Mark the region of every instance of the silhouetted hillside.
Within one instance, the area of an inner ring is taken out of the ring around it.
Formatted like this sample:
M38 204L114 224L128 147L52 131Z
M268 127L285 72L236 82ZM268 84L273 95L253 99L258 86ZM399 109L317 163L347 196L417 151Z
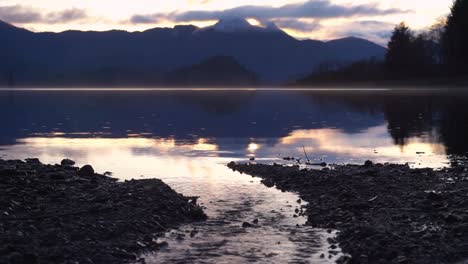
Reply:
M186 67L170 72L166 78L166 84L173 86L192 86L196 85L209 86L215 86L219 85L230 86L245 86L254 85L257 83L257 79L256 75L248 70L231 57L225 56L217 56L192 66Z
M298 86L330 85L345 85L347 86L367 84L373 85L386 79L386 75L383 62L372 60L367 61L360 61L341 68L334 69L332 65L323 65L315 71L304 78L297 80L294 84Z
M350 38L326 42L307 40L301 41L290 36L273 25L263 28L250 25L246 21L237 19L230 21L221 21L215 26L204 28L192 26L177 26L173 28L156 28L141 32L112 31L96 32L67 31L60 33L34 33L14 27L4 23L0 24L0 36L9 41L3 41L0 45L0 76L11 76L17 86L29 86L48 85L75 76L77 83L87 83L82 79L90 73L97 73L107 69L119 69L118 74L124 76L130 75L127 80L139 79L147 85L160 85L153 73L157 75L200 62L217 55L231 56L239 63L257 74L261 83L282 83L299 78L312 71L319 64L325 62L336 62L347 64L372 57L383 59L385 52L385 48L362 39ZM0 77L0 86L6 86L5 78ZM134 72L142 72L141 76L133 76ZM121 72L128 69L129 73Z

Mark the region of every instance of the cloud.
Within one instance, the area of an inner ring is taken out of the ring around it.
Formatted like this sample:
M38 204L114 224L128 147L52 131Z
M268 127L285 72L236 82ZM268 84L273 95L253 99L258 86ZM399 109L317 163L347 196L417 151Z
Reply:
M44 14L33 8L19 5L14 5L12 6L0 6L0 19L10 23L17 24L44 23L42 24L66 23L81 20L88 18L86 10L74 8L53 12L46 13Z
M310 22L305 22L295 19L282 19L280 20L275 20L274 23L281 28L286 29L290 29L301 32L309 32L314 31L320 28L321 28L321 26L320 22L316 21Z
M160 18L159 16L155 15L134 15L130 18L130 22L133 24L151 24L159 22Z
M136 15L146 23L150 21L158 21L162 19L177 22L202 21L215 20L227 17L236 17L253 18L261 20L266 20L282 18L296 19L303 18L313 18L317 19L336 18L360 16L377 16L394 14L408 12L397 8L381 9L375 4L345 5L334 4L327 0L309 0L301 3L289 4L278 7L246 5L230 9L214 11L197 10L184 12L160 13L145 15ZM135 19L130 21L135 23ZM136 22L140 21L137 18Z
M72 8L73 9L69 9L57 12L53 12L46 15L45 20L49 21L51 23L65 23L74 21L81 20L88 18L88 15L86 11L82 9Z
M20 23L18 24L26 23L30 23L35 22L42 19L42 15L38 12L31 8L24 7L19 5L16 5L12 6L0 6L0 19L6 21L10 23Z

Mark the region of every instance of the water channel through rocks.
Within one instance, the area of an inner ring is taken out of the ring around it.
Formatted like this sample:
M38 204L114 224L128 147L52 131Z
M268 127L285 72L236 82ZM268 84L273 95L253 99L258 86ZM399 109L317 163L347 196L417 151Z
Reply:
M340 255L339 251L330 249L327 239L335 236L334 232L317 229L304 225L307 219L300 213L304 211L305 203L294 193L282 192L274 188L265 187L259 180L239 173L232 172L226 169L225 181L217 190L206 192L210 187L208 181L187 193L200 196L199 201L209 218L206 222L202 222L186 225L165 234L158 242L167 242L167 246L158 253L145 255L146 263L244 263L248 262L269 263L333 263ZM184 190L193 185L189 183L169 183L175 189L184 193ZM225 166L223 163L215 166Z

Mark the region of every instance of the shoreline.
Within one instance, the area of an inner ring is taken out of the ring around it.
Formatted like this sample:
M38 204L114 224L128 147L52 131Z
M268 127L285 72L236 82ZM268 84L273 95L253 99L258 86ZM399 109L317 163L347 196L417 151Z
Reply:
M271 187L275 186L283 191L290 191L298 193L302 199L309 203L305 214L308 218L308 226L339 230L337 242L345 254L349 254L352 258L344 256L337 262L342 263L454 263L468 260L468 168L460 165L440 170L426 169L412 169L405 165L383 164L374 164L369 161L364 165L340 165L332 169L316 170L301 169L297 166L293 166L229 163L228 167L239 172L262 178L262 183Z
M197 221L201 221L207 218L202 209L196 203L196 197L186 197L176 192L160 180L156 179L119 182L115 179L101 174L96 174L91 166L75 167L72 160L63 160L62 164L48 165L42 164L38 159L16 160L5 161L0 159L0 246L0 263L61 263L68 262L91 263L124 263L140 261L141 254L156 251L166 244L157 243L156 238L165 232L182 224Z

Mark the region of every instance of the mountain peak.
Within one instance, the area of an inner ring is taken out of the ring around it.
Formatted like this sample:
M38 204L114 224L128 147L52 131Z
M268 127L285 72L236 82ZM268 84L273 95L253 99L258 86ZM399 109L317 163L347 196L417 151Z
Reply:
M253 28L254 26L251 25L246 19L239 17L231 17L229 18L223 18L218 21L213 27L215 30L227 32L232 32L248 30Z
M217 31L224 32L232 33L237 32L283 32L274 22L268 22L259 26L253 25L248 22L245 18L239 17L229 17L227 18L223 18L219 20L216 24L207 28L211 28Z
M0 20L0 31L4 32L15 33L31 33L31 32L25 29L16 27L15 26L8 23L4 21Z

